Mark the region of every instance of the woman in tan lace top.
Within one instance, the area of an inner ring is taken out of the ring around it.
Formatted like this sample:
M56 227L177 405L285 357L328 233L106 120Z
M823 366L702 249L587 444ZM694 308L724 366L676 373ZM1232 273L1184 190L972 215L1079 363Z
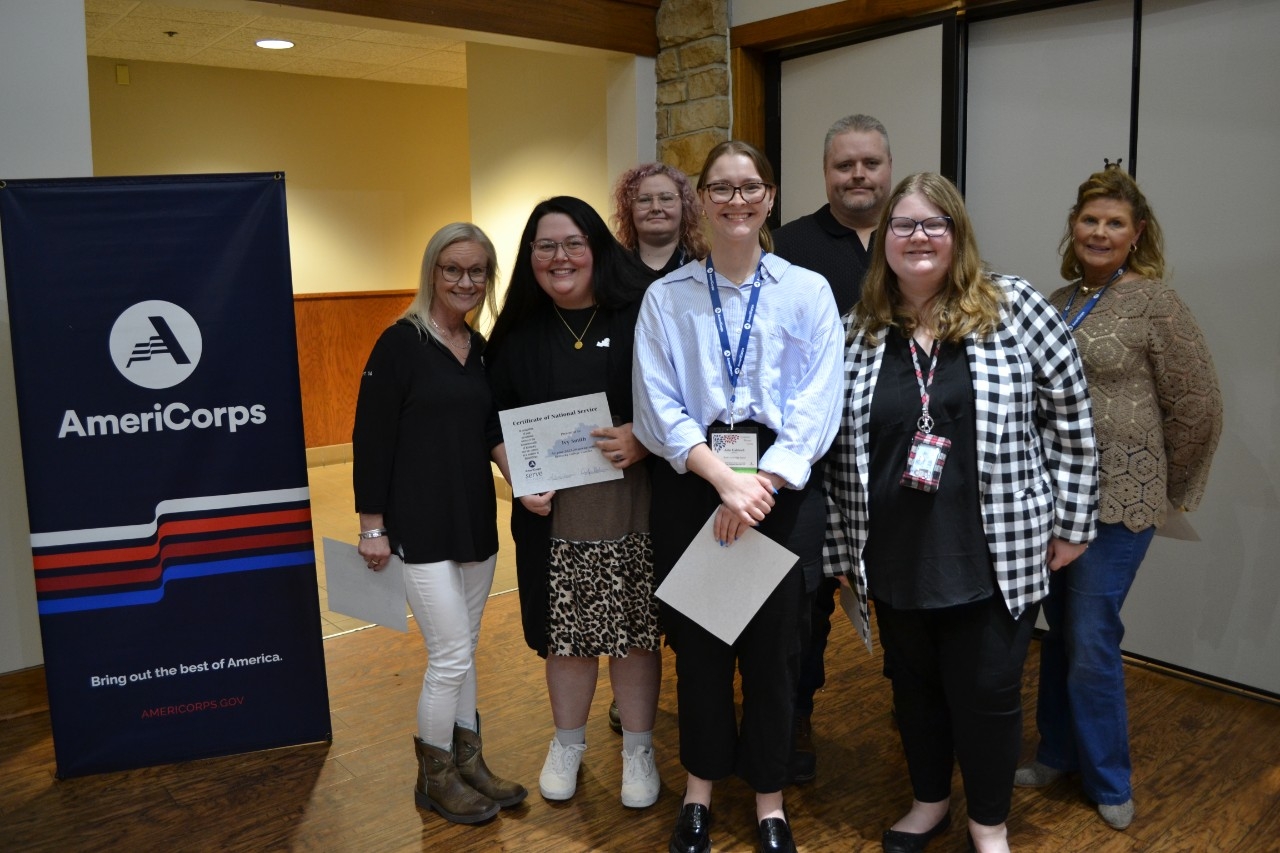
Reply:
M1207 343L1185 303L1164 282L1163 238L1158 223L1138 185L1115 164L1094 174L1080 186L1061 246L1063 277L1072 283L1049 297L1073 330L1090 386L1100 457L1100 513L1097 538L1081 558L1052 576L1044 611L1050 629L1042 644L1037 721L1040 741L1035 760L1019 769L1014 781L1025 788L1046 785L1068 772L1080 771L1083 789L1110 827L1124 830L1134 815L1121 646L1124 630L1119 611L1168 504L1178 511L1193 511L1201 501L1222 424L1222 400Z

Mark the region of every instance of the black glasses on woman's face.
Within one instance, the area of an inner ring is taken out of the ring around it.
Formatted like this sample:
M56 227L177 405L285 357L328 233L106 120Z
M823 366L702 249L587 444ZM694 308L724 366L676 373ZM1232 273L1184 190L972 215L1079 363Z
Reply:
M907 238L912 236L919 227L927 237L939 237L945 235L951 227L952 219L948 216L934 216L922 220L918 220L908 217L893 217L889 219L889 229L896 237Z
M719 204L725 204L731 202L735 194L739 194L746 203L758 203L764 199L771 185L763 182L754 181L735 186L726 182L718 182L707 184L704 189L712 201Z
M455 283L460 281L465 273L471 282L477 284L484 284L488 278L488 272L487 267L475 267L464 269L452 264L436 264L443 278L450 283Z
M587 238L583 236L571 236L562 241L555 241L548 239L535 240L531 242L533 256L539 260L546 261L552 260L555 256L558 248L562 249L568 257L573 258L582 257L586 252L589 246Z

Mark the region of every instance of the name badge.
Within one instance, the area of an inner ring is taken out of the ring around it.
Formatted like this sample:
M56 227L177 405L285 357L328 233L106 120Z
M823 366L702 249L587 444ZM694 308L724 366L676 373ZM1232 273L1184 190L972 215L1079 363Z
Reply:
M757 473L759 460L757 436L755 430L742 427L731 429L723 427L712 427L708 434L708 442L711 450L720 460L737 472L752 474Z
M939 487L941 474L947 458L947 454L952 443L950 439L917 431L912 441L905 470L900 481L900 485L926 492L936 492Z

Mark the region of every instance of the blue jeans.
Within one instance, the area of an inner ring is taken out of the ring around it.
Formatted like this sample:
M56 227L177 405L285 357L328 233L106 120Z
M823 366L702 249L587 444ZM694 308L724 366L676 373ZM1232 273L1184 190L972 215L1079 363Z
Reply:
M1050 590L1042 608L1050 629L1042 639L1037 717L1040 740L1036 760L1057 770L1081 772L1084 793L1097 804L1116 805L1129 801L1132 791L1124 674L1120 646L1124 633L1120 610L1154 534L1154 526L1135 533L1121 524L1099 524L1097 538L1077 560L1051 575Z

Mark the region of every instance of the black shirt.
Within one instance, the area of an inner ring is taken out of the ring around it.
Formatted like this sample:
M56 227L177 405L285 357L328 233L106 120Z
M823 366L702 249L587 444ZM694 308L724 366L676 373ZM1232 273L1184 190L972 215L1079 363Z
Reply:
M974 396L964 343L942 343L933 382L929 388L933 433L953 441L935 494L900 485L921 410L920 390L907 340L896 328L886 331L886 349L873 394L869 430L869 533L864 552L870 595L898 609L928 609L946 607L985 599L995 593L994 574L982 523L978 480ZM923 378L928 379L930 355L916 346Z
M353 481L357 513L382 513L393 547L402 548L407 563L482 561L497 552L496 501L490 458L492 447L498 443L491 392L481 360L484 339L473 331L465 365L461 364L444 345L422 333L410 322L402 319L382 333L370 356L361 379L353 436Z
M796 265L817 272L826 278L832 290L839 313L843 316L853 308L860 296L862 282L869 265L869 246L864 248L857 233L841 224L833 216L827 204L814 213L801 217L779 228L773 235L776 254Z

